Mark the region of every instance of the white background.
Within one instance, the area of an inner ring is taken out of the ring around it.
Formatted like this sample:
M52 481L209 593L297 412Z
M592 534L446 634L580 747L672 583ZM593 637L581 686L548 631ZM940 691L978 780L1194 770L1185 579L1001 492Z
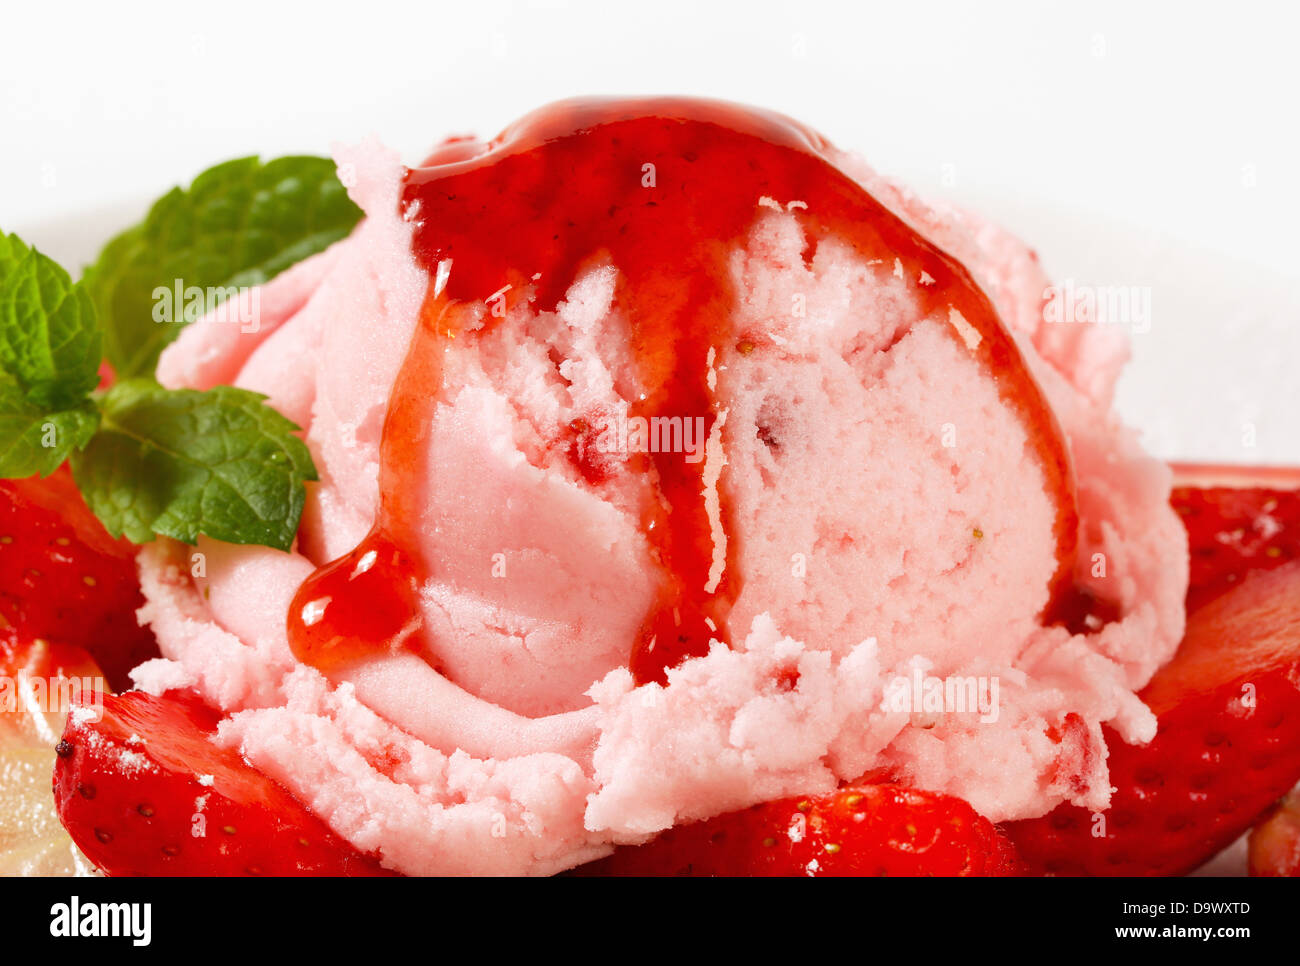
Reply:
M265 1L180 6L172 3L26 3L6 5L0 43L0 223L74 266L90 258L107 235L138 215L142 203L218 160L249 153L327 152L331 143L376 132L413 163L442 135L459 131L488 135L545 101L579 94L676 93L720 97L768 106L802 119L888 173L1001 219L1035 243L1055 276L1082 284L1150 286L1152 330L1133 339L1135 361L1120 386L1120 409L1161 456L1242 462L1300 462L1300 232L1300 141L1296 120L1300 78L1295 5L1234 2L1202 9L1183 3L882 4L647 2L389 3L378 0L284 6Z

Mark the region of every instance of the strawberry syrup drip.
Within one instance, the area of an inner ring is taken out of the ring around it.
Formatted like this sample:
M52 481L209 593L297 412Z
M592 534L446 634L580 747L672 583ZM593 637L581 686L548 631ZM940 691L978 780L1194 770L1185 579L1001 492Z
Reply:
M907 278L934 280L915 288L926 316L947 319L953 309L982 337L972 351L997 378L1003 399L1018 409L1040 451L1049 490L1062 496L1055 533L1061 566L1053 580L1054 596L1067 586L1076 538L1073 478L1059 428L993 307L961 265L926 242L831 161L822 137L779 115L723 103L682 99L596 100L561 102L526 117L489 144L454 140L407 176L401 207L415 225L413 254L432 279L419 323L392 395L381 447L381 504L374 529L357 550L312 574L299 591L289 616L290 641L300 660L321 667L419 641L416 588L437 569L403 538L414 531L414 500L421 491L416 450L425 444L431 401L442 398L441 360L455 340L472 340L496 318L483 307L492 298L552 311L581 270L606 261L619 269L614 303L627 319L642 393L629 416L702 418L709 436L721 415L709 384L709 351L764 351L760 335L737 330L728 260L753 226L765 197L793 210L813 244L831 235L851 244L861 258L899 266ZM664 681L667 669L708 650L710 638L727 643L727 616L738 593L737 536L724 473L717 487L721 528L727 542L719 573L706 497L707 459L692 463L682 453L662 452L630 457L629 467L650 473L656 490L640 522L661 573L661 589L628 656L637 682ZM591 483L604 472L579 458L574 462ZM569 454L588 450L575 439Z

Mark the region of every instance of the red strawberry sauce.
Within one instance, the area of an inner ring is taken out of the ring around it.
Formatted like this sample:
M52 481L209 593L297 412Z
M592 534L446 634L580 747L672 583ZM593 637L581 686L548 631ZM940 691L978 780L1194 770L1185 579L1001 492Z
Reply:
M300 588L289 615L290 640L299 659L324 669L383 648L413 647L420 637L416 588L438 568L408 540L419 481L412 477L432 401L442 392L441 357L453 340L476 339L483 304L495 295L507 307L528 299L537 310L552 310L581 270L606 259L619 269L616 305L628 317L644 394L631 415L702 418L711 434L720 414L708 382L710 350L765 351L760 335L737 330L727 259L752 228L764 197L792 207L812 245L831 234L851 244L864 259L897 260L905 278L934 280L915 288L928 316L946 318L956 310L982 336L975 350L1037 439L1049 485L1061 495L1056 534L1061 564L1053 586L1059 591L1069 582L1077 529L1072 475L1059 427L990 303L962 266L920 237L833 163L825 139L783 116L724 103L684 99L568 101L533 112L486 145L457 139L406 176L402 213L415 222L413 252L431 280L420 321L392 394L382 440L381 504L373 530L352 553L317 570ZM679 453L649 453L640 468L653 472L661 499L651 501L641 524L662 570L661 591L636 641L629 641L630 665L638 681L663 680L666 668L707 651L710 638L726 640L726 618L738 591L737 541L724 471L718 486L726 558L715 564L715 537L706 508L705 461L689 462ZM581 459L582 445L572 447L578 467L595 482L601 469Z

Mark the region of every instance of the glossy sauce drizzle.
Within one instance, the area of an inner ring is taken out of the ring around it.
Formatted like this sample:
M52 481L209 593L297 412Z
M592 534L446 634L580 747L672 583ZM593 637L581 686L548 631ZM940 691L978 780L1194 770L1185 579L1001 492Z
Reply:
M710 351L764 351L762 334L737 331L728 260L763 210L759 199L803 203L793 208L812 244L831 234L852 245L864 260L883 259L914 281L927 274L934 282L914 288L927 316L946 319L954 309L982 336L972 351L997 373L1002 398L1017 409L1039 447L1049 487L1063 494L1056 532L1061 564L1053 588L1067 586L1076 537L1072 475L1058 426L988 300L960 265L921 238L829 160L824 139L784 117L724 103L681 99L583 100L554 104L521 120L488 145L456 140L406 177L402 212L415 223L413 254L432 279L417 329L393 391L382 438L381 504L374 529L357 550L317 571L300 589L289 614L290 641L298 658L323 669L384 648L414 647L420 638L416 590L437 568L404 540L416 515L415 448L424 445L431 403L442 391L441 360L455 341L477 338L475 327L495 321L482 307L491 298L552 311L581 270L605 260L617 267L616 307L627 317L642 392L631 416L702 417L711 435L720 413L709 384ZM716 492L726 551L717 574L715 534L706 503L706 459L689 463L680 452L646 453L637 467L651 473L659 498L650 500L641 525L662 573L661 589L636 641L628 641L630 665L638 681L664 680L666 668L707 651L711 637L726 642L727 616L738 592L737 541L724 471ZM574 463L594 483L603 471L587 459L586 420L568 426Z

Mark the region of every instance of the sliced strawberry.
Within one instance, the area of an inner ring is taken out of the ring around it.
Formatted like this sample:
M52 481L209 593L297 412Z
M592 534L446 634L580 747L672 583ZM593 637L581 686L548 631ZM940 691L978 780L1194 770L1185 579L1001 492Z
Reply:
M65 466L49 477L0 481L0 623L7 621L22 639L42 638L83 648L93 656L114 688L129 686L128 670L159 652L152 631L139 625L135 612L143 603L135 566L135 547L127 541L112 539L86 506Z
M55 761L54 747L63 729L67 707L76 699L107 688L97 667L84 650L67 645L18 639L10 627L0 633L0 876L41 876L90 874L91 866L59 823L49 780Z
M1279 803L1268 816L1250 832L1248 851L1250 875L1268 877L1300 877L1300 790L1294 790Z
M612 856L579 869L582 875L805 876L1003 876L1017 873L1015 851L997 829L961 799L890 785L848 787L823 797L774 801L697 823L674 827L644 846L618 848Z
M1300 561L1254 574L1190 615L1186 635L1175 658L1159 672L1140 696L1159 717L1158 734L1148 746L1132 746L1107 730L1110 777L1115 790L1109 810L1100 818L1074 806L1062 806L1042 818L1009 824L1007 831L1032 873L1075 875L1171 875L1193 870L1243 833L1278 798L1300 779Z
M1235 469L1204 467L1179 467L1178 480L1170 500L1188 530L1191 568L1187 602L1189 613L1237 584L1250 572L1275 568L1300 557L1300 471L1277 469Z
M55 798L63 825L93 863L110 875L191 876L373 876L390 874L372 857L361 853L336 835L280 785L245 762L235 751L219 747L211 741L219 716L190 692L158 697L135 691L106 699L100 721L74 711L58 745L54 781Z

